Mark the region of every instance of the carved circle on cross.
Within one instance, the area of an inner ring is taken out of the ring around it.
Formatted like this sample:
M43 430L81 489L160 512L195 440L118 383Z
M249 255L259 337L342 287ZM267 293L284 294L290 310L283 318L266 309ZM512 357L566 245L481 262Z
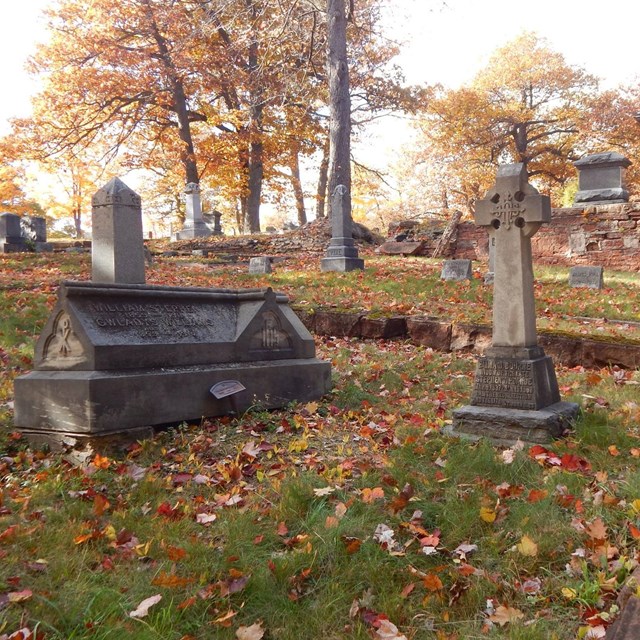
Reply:
M497 230L504 224L507 231L511 228L512 224L519 228L523 228L526 222L522 215L525 210L520 204L525 198L525 194L519 190L512 195L509 191L503 199L499 193L496 193L489 199L495 206L491 213L494 217L490 225Z

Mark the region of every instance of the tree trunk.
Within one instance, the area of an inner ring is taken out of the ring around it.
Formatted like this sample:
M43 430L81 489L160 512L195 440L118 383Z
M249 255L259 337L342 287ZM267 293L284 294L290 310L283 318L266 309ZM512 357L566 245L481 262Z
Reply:
M246 215L244 229L245 233L260 233L260 209L261 191L263 176L263 145L261 141L257 140L253 140L250 144L249 151L248 182L248 191Z
M149 0L143 0L146 9L154 39L158 48L159 55L168 77L173 101L173 105L178 121L178 133L183 144L180 155L185 171L186 183L194 183L199 184L199 177L190 125L186 96L184 87L172 59L166 40L159 31Z
M329 158L329 139L328 136L322 150L323 153L319 171L316 199L316 218L324 218L326 214L325 209L328 176Z
M82 226L81 228L82 208L82 189L81 178L77 169L78 168L71 164L70 172L72 183L72 188L71 186L73 208L72 209L73 220L75 229L75 236L78 240L83 237Z
M300 168L298 148L297 148L292 151L290 168L291 172L290 178L295 198L297 214L297 220L299 225L304 225L307 221L304 199L304 194L300 174Z
M259 67L258 52L258 36L255 31L258 27L259 14L258 9L252 0L246 0L253 18L251 41L248 54L249 94L250 107L248 165L248 189L247 208L245 222L245 232L254 233L260 233L260 211L262 182L264 174L262 132L264 90Z
M245 222L248 217L247 210L248 212L248 198L245 196L241 196L239 199L239 207L236 207L236 225L239 233L244 233Z
M75 230L75 236L78 240L83 237L83 234L81 226L81 207L77 206L73 210L73 218Z
M328 67L330 102L330 153L328 173L328 192L331 197L338 185L346 186L346 196L342 203L344 215L351 217L351 183L350 160L350 102L346 39L346 30L347 20L345 10L345 0L327 0L328 36ZM331 215L332 197L329 198L329 215Z

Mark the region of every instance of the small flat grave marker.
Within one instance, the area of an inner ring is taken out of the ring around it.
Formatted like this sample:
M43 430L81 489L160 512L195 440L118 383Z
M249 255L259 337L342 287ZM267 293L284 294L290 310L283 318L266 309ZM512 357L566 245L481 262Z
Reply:
M473 278L472 277L472 271L471 260L465 259L457 259L453 260L445 260L441 273L441 280L447 280L459 281Z
M574 287L580 287L598 289L603 289L603 267L599 266L577 266L570 269L569 278L569 286Z
M267 274L272 272L271 261L270 257L264 256L254 257L250 259L249 268L249 274Z

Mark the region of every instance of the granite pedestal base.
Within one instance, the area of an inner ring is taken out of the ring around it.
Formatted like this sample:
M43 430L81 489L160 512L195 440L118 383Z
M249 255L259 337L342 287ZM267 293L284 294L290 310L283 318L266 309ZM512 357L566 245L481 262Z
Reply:
M510 445L519 440L523 442L545 444L558 437L576 420L579 405L561 401L552 360L540 346L524 347L491 346L479 360L470 405L453 411L452 434L477 439L484 437L499 445Z
M524 410L472 405L462 407L453 411L453 422L448 434L474 440L486 438L496 445L511 446L519 440L526 443L539 444L547 444L563 435L564 431L572 426L578 416L579 408L577 404L561 401L538 410Z
M356 270L364 270L364 260L360 258L342 257L331 257L321 259L321 271L326 272L348 272Z
M123 431L129 438L138 430L146 434L150 426L198 419L245 411L252 406L271 408L282 407L293 401L305 402L316 399L329 391L331 386L331 364L314 358L273 361L159 368L151 370L105 371L34 371L15 380L15 412L14 423L30 440L55 446L65 438L115 437ZM230 397L216 399L210 392L211 387L224 380L239 381L246 389Z
M207 237L212 235L212 231L206 224L202 223L191 227L186 227L175 233L173 239L174 241L193 239L201 237Z

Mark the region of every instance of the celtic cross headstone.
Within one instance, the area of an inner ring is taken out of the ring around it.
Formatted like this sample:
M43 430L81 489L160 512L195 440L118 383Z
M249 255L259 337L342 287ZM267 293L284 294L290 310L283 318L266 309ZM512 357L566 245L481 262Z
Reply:
M500 165L495 185L476 206L475 223L488 229L491 243L495 244L492 346L479 358L470 406L454 411L453 431L476 437L486 436L497 442L511 442L518 439L535 442L545 442L560 435L567 425L577 415L577 405L561 401L552 360L537 343L531 238L543 224L551 221L551 208L548 196L542 195L528 183L526 169L523 164Z

